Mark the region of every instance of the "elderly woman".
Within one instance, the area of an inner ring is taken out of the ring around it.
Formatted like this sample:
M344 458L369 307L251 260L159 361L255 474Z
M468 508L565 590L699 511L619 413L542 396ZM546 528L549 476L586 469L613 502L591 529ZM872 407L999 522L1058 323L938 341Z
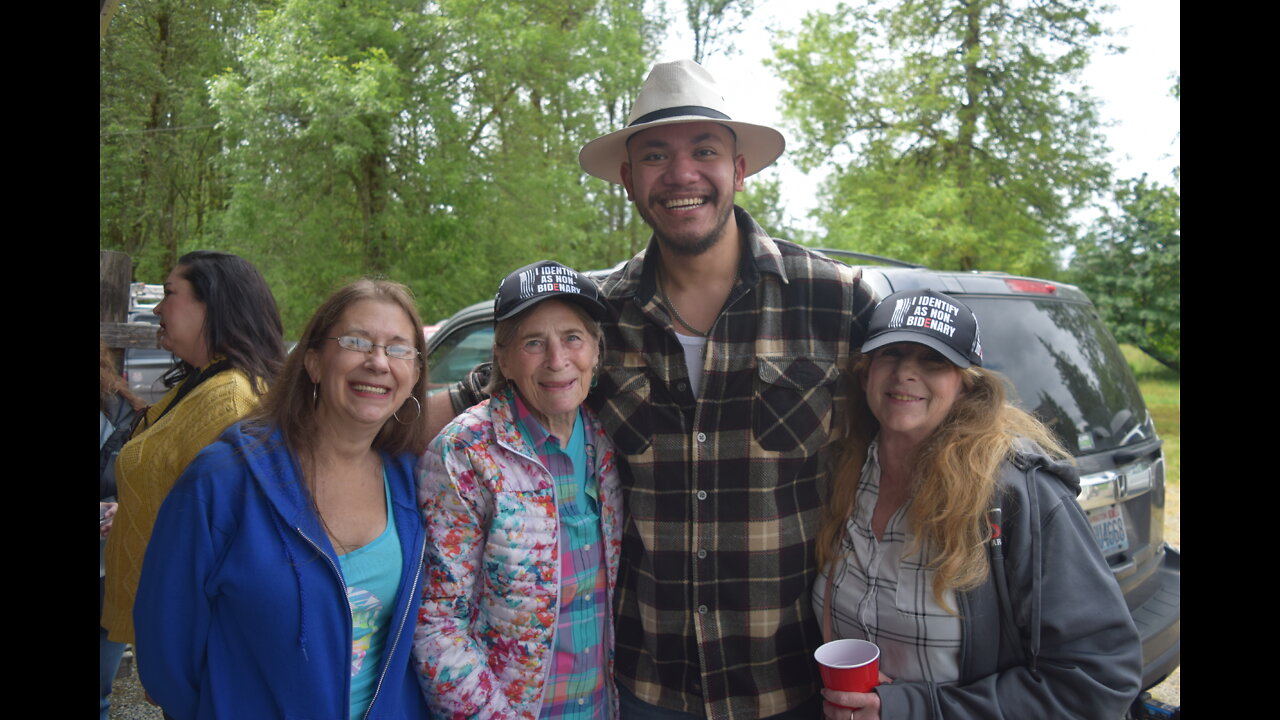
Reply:
M178 360L162 379L170 389L142 418L116 459L115 476L119 505L106 546L106 587L101 621L112 642L134 643L133 605L146 548L158 510L175 482L202 448L215 441L227 427L258 407L267 385L286 362L281 320L274 297L261 273L249 262L233 254L213 251L196 251L183 255L164 282L164 297L154 310L160 321L158 343Z
M421 684L434 712L442 717L519 718L615 718L616 698L613 682L612 592L616 582L620 544L620 497L613 447L592 412L582 405L595 379L601 354L601 333L597 323L606 313L591 281L559 263L545 261L519 269L504 280L495 299L495 336L490 398L459 415L432 442L419 467L419 492L429 536L430 570L414 646Z
M1119 589L1076 502L1079 480L1064 451L1043 424L1005 402L1004 377L983 368L976 316L961 301L926 289L888 295L876 309L850 384L849 429L817 547L821 572L814 590L814 605L828 639L847 637L869 640L880 646L881 684L870 693L823 691L825 717L833 719L1120 718L1139 691L1141 652L1137 633Z
M338 291L317 310L259 412L232 427L194 460L162 506L146 556L135 609L140 677L148 692L173 718L307 717L312 718L428 718L409 655L422 580L425 537L414 495L414 466L426 440L420 416L426 380L422 326L409 289L391 281L361 280Z

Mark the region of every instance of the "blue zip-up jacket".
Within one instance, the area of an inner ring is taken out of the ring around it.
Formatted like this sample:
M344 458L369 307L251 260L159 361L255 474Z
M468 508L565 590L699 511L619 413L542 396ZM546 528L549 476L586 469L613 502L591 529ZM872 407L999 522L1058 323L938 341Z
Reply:
M331 720L348 717L352 647L352 617L338 559L303 486L298 465L276 430L264 441L237 423L196 457L163 503L146 552L134 613L138 665L141 681L152 698L177 720L224 718L307 718ZM415 497L414 455L382 455L403 556L403 568L374 697L365 719L375 720L430 717L409 660L422 581L425 536Z

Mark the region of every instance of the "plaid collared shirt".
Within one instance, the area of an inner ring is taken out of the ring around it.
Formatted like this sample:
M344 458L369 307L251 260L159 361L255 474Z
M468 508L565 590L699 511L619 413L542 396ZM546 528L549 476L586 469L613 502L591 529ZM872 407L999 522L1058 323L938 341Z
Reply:
M832 637L866 639L880 647L880 670L900 682L956 683L960 677L960 655L963 635L961 617L949 613L935 601L933 589L934 570L929 567L932 556L924 547L907 553L915 537L907 521L910 498L889 519L879 540L871 529L881 480L877 441L872 442L856 490L853 511L841 540L842 554L835 567L832 600ZM820 571L813 596L815 613L820 617L828 573ZM958 607L954 588L943 593L946 601L952 608Z
M836 424L834 400L843 394L842 365L861 342L874 303L853 269L786 242L770 239L740 207L734 210L745 240L738 280L713 327L706 347L701 398L691 395L683 350L673 331L673 320L656 296L656 243L603 283L602 292L617 322L605 323L606 355L597 390L588 400L628 462L621 465L626 517L616 601L616 677L646 703L715 718L761 718L783 712L813 698L821 686L811 654L822 643L808 595L817 571L813 542L824 497L828 434Z
M581 454L576 459L565 451L573 449L572 438L563 438L569 446L561 450L560 439L548 432L529 411L522 399L514 393L514 420L538 455L538 460L555 478L557 510L560 519L561 581L560 606L551 669L543 695L541 720L589 720L606 717L610 706L606 689L606 638L610 612L602 537L598 482L594 476L585 446L579 443ZM585 435L585 419L576 420L576 434Z

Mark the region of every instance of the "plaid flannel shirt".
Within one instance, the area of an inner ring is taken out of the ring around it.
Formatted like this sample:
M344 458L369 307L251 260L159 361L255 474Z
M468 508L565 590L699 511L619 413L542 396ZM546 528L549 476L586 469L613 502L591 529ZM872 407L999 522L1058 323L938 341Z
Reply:
M541 425L518 395L513 394L515 421L542 465L550 472L556 483L556 503L560 521L560 601L551 666L543 691L541 720L589 720L608 716L610 706L606 684L608 628L611 614L599 503L599 488L584 445L578 462L567 452L573 449L571 438L558 438ZM579 418L577 432L586 435L586 418ZM563 450L560 445L561 440L569 445Z
M597 388L588 401L628 461L621 466L625 515L621 570L616 592L616 677L645 702L712 718L760 718L783 712L811 699L821 687L811 653L822 643L809 595L817 570L813 543L824 498L829 433L837 421L834 401L843 395L842 366L860 344L874 303L853 269L787 242L772 240L740 207L734 210L745 240L738 280L713 327L706 348L702 398L692 396L683 352L666 309L656 299L656 242L603 283L602 293L617 321L605 323L606 356Z

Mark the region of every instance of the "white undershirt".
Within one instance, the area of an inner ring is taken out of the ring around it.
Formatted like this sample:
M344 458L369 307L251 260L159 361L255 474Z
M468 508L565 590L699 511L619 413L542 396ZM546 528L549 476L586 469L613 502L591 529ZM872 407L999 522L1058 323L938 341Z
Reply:
M676 335L682 346L691 389L694 398L699 397L702 384L704 365L704 353L707 342L706 336L688 336L677 332Z

